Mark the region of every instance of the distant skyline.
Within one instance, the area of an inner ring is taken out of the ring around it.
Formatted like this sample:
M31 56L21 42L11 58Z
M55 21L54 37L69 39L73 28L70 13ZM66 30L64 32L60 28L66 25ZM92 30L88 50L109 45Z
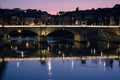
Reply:
M0 7L4 9L6 8L9 9L17 8L26 9L35 9L39 10L46 11L51 14L55 14L60 11L72 11L76 9L76 7L79 7L80 10L83 10L95 8L95 9L97 8L101 8L112 7L116 4L120 4L120 0L0 0Z

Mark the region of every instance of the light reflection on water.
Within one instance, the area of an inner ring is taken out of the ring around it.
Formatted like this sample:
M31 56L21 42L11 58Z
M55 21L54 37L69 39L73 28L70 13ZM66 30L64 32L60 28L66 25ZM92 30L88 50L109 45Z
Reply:
M24 40L20 40L20 39L12 41L10 41L12 42L0 50L0 80L120 80L120 75L119 77L120 71L120 56L119 58L120 50L120 44L111 42L91 40L87 42L80 43L76 42L68 42L64 41L57 43L53 43L49 44L45 43L38 43L37 41L33 40L28 40L31 38L27 38L27 40L26 41L24 37Z
M85 63L82 63L82 61L78 59L64 59L66 60L61 59L57 59L51 58L53 59L47 59L46 58L45 63L42 63L38 60L32 60L14 61L8 61L6 64L5 70L1 80L19 80L67 80L81 80L79 79L86 80L119 80L120 78L119 76L120 72L120 68L118 60L113 60L113 62L112 64L107 61L106 59L101 59L85 60Z

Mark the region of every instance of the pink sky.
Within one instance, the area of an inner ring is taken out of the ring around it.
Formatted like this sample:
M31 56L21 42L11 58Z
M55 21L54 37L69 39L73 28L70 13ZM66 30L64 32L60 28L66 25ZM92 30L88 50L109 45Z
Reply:
M94 8L98 8L101 7L99 8L108 7L112 7L116 4L120 4L120 0L0 0L0 7L3 8L7 8L11 9L15 8L28 9L36 9L44 11L47 11L48 13L55 14L60 11L71 11L75 10L76 7L79 7L80 10L90 9Z

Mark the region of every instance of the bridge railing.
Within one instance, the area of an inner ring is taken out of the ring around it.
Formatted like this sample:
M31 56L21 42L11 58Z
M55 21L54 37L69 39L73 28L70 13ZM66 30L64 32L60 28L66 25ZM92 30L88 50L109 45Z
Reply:
M1 27L12 27L10 28L15 27L96 27L101 28L99 27L104 28L116 28L120 27L118 24L118 26L114 26L100 25L33 25L35 26L27 25L3 25L5 26L1 25L0 26Z

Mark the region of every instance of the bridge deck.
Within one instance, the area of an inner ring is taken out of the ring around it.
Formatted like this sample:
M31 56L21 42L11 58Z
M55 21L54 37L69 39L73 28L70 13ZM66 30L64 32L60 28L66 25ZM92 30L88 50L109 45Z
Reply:
M102 25L104 26L100 25L33 25L35 26L27 25L4 25L4 27L9 27L7 28L12 27L10 28L15 27L92 27L105 28L119 28L120 26L120 25L114 26L110 26L104 25L106 26ZM0 27L3 27L1 24Z

